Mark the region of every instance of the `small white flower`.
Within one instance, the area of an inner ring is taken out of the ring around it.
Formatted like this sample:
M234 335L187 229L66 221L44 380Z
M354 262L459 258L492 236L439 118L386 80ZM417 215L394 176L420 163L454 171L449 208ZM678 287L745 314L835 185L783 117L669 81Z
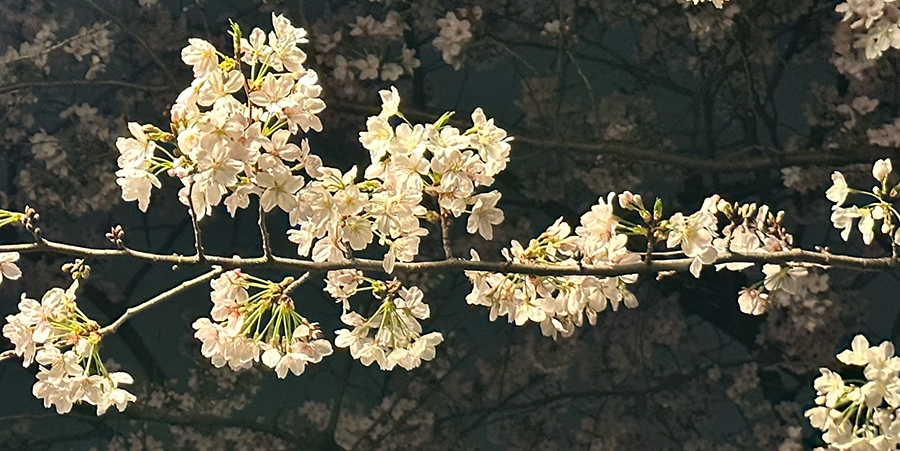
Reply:
M475 202L472 211L467 222L467 231L471 234L478 232L484 239L491 240L493 236L492 231L492 226L500 224L504 219L504 213L495 205L502 195L499 191L492 191L492 192L476 195L470 199Z
M753 315L761 315L765 313L768 302L768 294L750 288L746 288L740 291L738 299L739 306L742 313Z
M391 86L390 90L380 90L379 94L382 100L382 110L379 116L386 119L395 115L398 111L400 100L400 96L395 86Z
M181 50L181 54L182 60L187 64L193 66L194 77L199 78L204 77L211 72L216 70L219 62L217 53L215 47L207 41L196 38L190 38L188 46Z
M886 182L887 177L889 176L892 171L892 166L890 158L880 159L874 163L872 173L875 179L880 182Z
M141 169L127 168L116 171L117 183L122 189L122 199L126 201L133 201L137 200L139 208L143 213L148 209L152 187L160 188L161 184L155 175Z
M842 229L841 236L845 242L847 241L853 225L853 220L860 217L861 215L858 207L854 205L849 208L844 208L834 205L831 220L835 228Z
M3 279L15 280L20 278L22 274L20 269L15 262L19 260L20 256L19 252L2 252L0 255L0 283L2 283Z
M843 176L840 172L836 171L832 175L833 184L826 192L826 198L836 204L836 206L840 206L845 202L850 190Z
M346 219L345 226L341 229L342 237L350 246L354 250L363 250L371 243L374 237L372 230L372 223L368 220L357 216L353 216Z

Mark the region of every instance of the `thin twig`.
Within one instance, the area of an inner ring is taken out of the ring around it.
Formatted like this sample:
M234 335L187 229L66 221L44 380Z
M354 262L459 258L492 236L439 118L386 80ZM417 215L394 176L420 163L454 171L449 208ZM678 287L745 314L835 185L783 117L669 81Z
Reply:
M109 25L110 21L107 21L99 24L95 24L92 28L88 29L83 32L69 37L51 46L34 53L26 54L4 61L0 61L0 66L6 65L21 61L29 60L49 54L49 53L83 37L91 35L99 31Z
M100 329L98 333L102 335L115 332L126 320L138 313L153 306L158 303L163 301L174 295L201 283L208 281L223 271L223 267L215 266L212 270L202 275L184 282L179 285L160 294L136 306L128 308L122 315L111 324Z
M132 37L160 69L173 87L179 86L178 81L169 70L167 65L157 56L153 50L145 40L135 33L135 27L130 27L124 24L120 19L105 8L102 7L92 0L82 0L86 3L102 14L107 16L113 22L118 26L120 30Z
M307 272L297 279L293 281L286 287L283 289L282 293L286 295L304 283L308 280L311 274L310 272Z
M263 258L267 261L272 261L272 252L270 242L270 238L269 234L267 230L265 219L265 211L261 202L260 201L259 210L258 221L258 225L260 230L262 241Z
M7 359L11 358L15 356L15 351L13 350L9 350L1 352L0 353L0 362Z
M193 200L193 190L195 183L192 181L189 187L188 198L188 204L189 214L193 230L195 249L196 255L199 261L205 261L205 256L202 244L201 232L194 207Z
M205 264L218 265L228 268L241 267L269 267L316 274L334 270L353 269L383 273L382 260L356 258L352 260L318 262L275 256L269 261L262 257L243 258L206 255L203 262L195 256L185 256L177 254L157 254L129 249L97 249L54 242L46 239L39 243L0 245L0 252L15 252L26 253L43 252L97 258L129 258L164 264L184 266ZM477 261L458 259L448 259L405 263L396 262L394 269L399 272L443 272L476 271L550 276L583 275L610 277L632 274L655 274L661 272L687 272L693 259L688 257L662 260L654 260L651 268L644 261L613 266L526 264L507 262ZM712 264L736 262L783 264L792 263L813 264L864 271L870 271L900 268L900 262L890 257L858 257L832 254L825 252L794 249L786 251L748 254L726 253L720 254ZM654 253L657 258L662 254Z
M570 61L574 64L576 71L579 75L588 93L591 102L592 114L594 115L594 119L597 121L596 126L599 126L601 119L598 108L592 85L587 76L571 51L567 46L564 50Z
M100 86L104 85L125 87L131 89L155 92L170 89L165 86L156 86L113 80L62 80L60 81L26 82L10 84L11 85L0 86L0 94L24 89L35 88L48 88L68 86Z
M445 254L445 258L449 259L453 258L452 248L449 233L449 220L448 213L441 207L440 216L440 223L442 238L443 249Z

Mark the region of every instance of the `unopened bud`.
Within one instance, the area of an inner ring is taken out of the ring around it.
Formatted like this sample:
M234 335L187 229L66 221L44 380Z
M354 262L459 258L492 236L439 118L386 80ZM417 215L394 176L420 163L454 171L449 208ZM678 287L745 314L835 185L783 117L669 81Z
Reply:
M425 215L425 220L431 223L438 223L440 220L440 215L437 211L428 210Z

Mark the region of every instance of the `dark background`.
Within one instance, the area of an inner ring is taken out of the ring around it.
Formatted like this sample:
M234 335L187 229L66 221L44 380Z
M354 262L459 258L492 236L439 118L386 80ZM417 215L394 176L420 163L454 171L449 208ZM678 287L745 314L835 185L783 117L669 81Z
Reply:
M189 37L201 37L227 50L229 17L247 32L255 25L268 30L273 10L310 31L309 66L319 72L327 108L321 117L326 130L309 136L313 151L329 165L345 169L369 160L356 138L368 115L378 112L377 91L396 84L403 98L401 109L413 122L431 122L449 109L462 126L478 105L514 137L510 166L496 181L506 219L490 243L466 234L461 220L451 230L457 256L476 248L485 259L497 260L511 238L526 242L562 215L572 225L601 196L626 189L664 200L667 212L695 210L713 192L733 201L763 203L784 211L798 247L821 245L853 255L885 255L887 241L863 248L855 231L846 245L828 222L830 204L824 198L831 170L841 169L854 186L868 187L872 162L896 152L870 143L866 134L898 116L895 51L889 51L867 69L850 74L841 66L834 42L848 33L830 1L730 0L724 9L672 0L496 1L262 1L0 0L0 63L0 202L14 212L29 204L40 212L43 236L59 241L106 248L105 231L121 223L130 247L164 253L193 253L191 223L176 197L178 181L165 178L146 215L120 200L115 180L115 137L124 135L127 121L165 125L167 108L192 77L178 54ZM861 331L874 343L900 335L895 274L831 271L829 290L752 317L739 313L736 292L761 278L759 270L735 273L706 270L699 280L683 274L637 284L638 309L603 312L596 326L582 327L573 337L555 341L541 336L537 327L488 322L488 311L464 304L470 287L463 274L412 274L404 281L422 287L433 312L424 329L445 334L436 359L411 372L363 367L341 349L300 376L279 380L261 365L241 373L214 369L201 355L189 324L210 311L207 287L194 289L130 320L105 344L103 353L135 377L136 404L98 418L88 405L61 417L30 394L36 367L22 369L15 358L0 365L0 449L379 449L691 450L811 449L819 440L801 414L813 401L812 382L821 366L838 368L834 354ZM92 259L93 276L79 296L80 308L104 325L137 304L204 270ZM202 223L208 254L256 256L260 246L254 207L232 218L221 207ZM0 314L13 314L22 291L34 297L67 281L58 269L65 257L29 253L22 258L23 278L0 286ZM371 53L395 62L403 45L415 50L422 66L395 81L335 79L335 55L353 59ZM474 36L464 45L459 70L446 63L432 43L439 30L435 20L463 8ZM314 279L292 294L300 312L323 325L328 339L339 326L339 310ZM410 26L398 36L353 37L349 33L358 16L382 21L392 9ZM286 239L287 217L273 213L269 222L276 254L290 256L296 249ZM443 258L436 228L431 227L419 259ZM861 96L880 100L876 110L863 116L846 108ZM79 61L61 42L77 34L82 47L93 49ZM24 230L0 229L0 243L29 242ZM571 30L561 37L541 32L555 19ZM107 31L108 44L81 29L98 24ZM327 50L317 38L337 32L342 39ZM274 280L293 274L261 270L250 273ZM362 311L371 300L358 294L351 302Z

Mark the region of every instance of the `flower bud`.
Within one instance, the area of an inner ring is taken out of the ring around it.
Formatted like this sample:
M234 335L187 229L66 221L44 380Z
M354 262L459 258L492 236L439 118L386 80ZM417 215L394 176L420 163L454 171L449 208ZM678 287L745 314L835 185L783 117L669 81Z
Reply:
M887 178L890 174L892 170L892 166L890 158L880 159L874 163L872 173L874 178L880 182L885 182Z

